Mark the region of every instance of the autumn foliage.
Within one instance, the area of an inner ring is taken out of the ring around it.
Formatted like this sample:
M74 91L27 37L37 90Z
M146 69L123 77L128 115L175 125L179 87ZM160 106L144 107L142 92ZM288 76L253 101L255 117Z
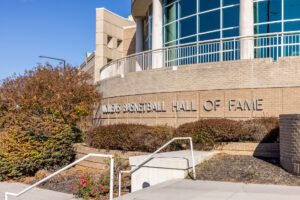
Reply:
M95 86L88 83L90 77L86 74L78 72L76 68L70 66L64 67L54 67L49 65L35 67L33 70L27 71L22 75L6 79L2 83L0 87L0 148L0 179L4 180L8 179L21 177L25 175L33 175L38 169L52 169L59 166L65 165L73 159L72 143L80 141L82 137L81 131L75 126L81 117L89 115L92 111L93 107L93 103L100 100L100 95L95 91Z

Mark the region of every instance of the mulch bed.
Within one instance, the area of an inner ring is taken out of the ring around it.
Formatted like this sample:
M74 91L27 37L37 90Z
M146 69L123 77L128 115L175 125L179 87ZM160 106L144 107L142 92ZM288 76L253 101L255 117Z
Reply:
M280 165L279 159L271 158L258 158L251 156L247 156L231 155L221 154L223 155L218 155L212 159L201 164L197 166L196 170L197 174L197 179L202 180L220 181L237 182L251 183L258 184L272 184L281 185L300 186L300 176L293 175L284 170Z

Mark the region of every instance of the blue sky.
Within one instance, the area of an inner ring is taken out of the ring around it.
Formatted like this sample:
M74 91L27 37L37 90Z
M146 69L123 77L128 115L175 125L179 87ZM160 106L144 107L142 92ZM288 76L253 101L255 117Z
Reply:
M124 17L130 16L130 0L0 0L0 80L15 73L23 73L25 69L30 69L39 63L43 63L50 60L41 59L37 57L40 55L51 56L66 59L68 63L75 65L79 65L83 62L85 53L94 51L95 47L95 12L96 8L104 7ZM56 65L58 62L49 62Z

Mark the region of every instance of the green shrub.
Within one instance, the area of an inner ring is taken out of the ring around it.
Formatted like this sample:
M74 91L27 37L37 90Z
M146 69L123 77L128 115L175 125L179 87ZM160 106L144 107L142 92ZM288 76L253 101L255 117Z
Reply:
M104 149L110 149L130 151L140 151L151 152L155 150L173 137L173 133L174 129L170 127L166 126L151 126L131 124L120 124L114 125L102 126L98 127L87 133L86 138L86 143L90 146L95 148Z
M200 120L195 122L184 124L178 127L175 132L174 136L178 137L181 136L189 136L193 138L193 142L196 149L210 149L214 146L219 143L234 142L262 142L266 143L279 142L279 120L276 118L260 118L262 119L257 119L245 121L238 121L226 119L212 119Z
M98 127L86 134L86 143L92 147L102 149L110 149L132 151L139 151L152 152L174 137L192 137L195 148L204 150L213 148L216 144L230 142L262 142L266 143L279 142L279 120L276 118L263 118L259 119L256 119L244 121L240 121L225 119L206 119L184 124L175 129L165 126L152 126L128 124L111 125ZM171 149L176 150L182 149L182 144L189 144L185 142L176 142L170 146Z
M5 117L1 118L0 123L3 149L0 152L0 179L5 180L19 178L23 176L33 175L40 169L51 169L68 164L74 157L74 153L72 147L73 142L79 141L80 133L58 119L51 116L44 116L42 117L33 115L29 116L24 113L8 113Z

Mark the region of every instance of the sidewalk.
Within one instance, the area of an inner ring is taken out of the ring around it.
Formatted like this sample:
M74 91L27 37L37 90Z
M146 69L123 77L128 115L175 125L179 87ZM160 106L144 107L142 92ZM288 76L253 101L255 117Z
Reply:
M47 190L44 189L34 188L18 198L9 196L9 200L75 200L75 196L74 198L73 195ZM0 200L4 200L5 191L6 192L19 193L19 192L28 187L28 185L26 185L18 183L8 183L0 182Z
M121 198L117 198L117 200L300 200L300 187L288 186L262 185L254 184L234 183L222 182L204 181L182 180L176 180L167 182L126 195L122 196Z

